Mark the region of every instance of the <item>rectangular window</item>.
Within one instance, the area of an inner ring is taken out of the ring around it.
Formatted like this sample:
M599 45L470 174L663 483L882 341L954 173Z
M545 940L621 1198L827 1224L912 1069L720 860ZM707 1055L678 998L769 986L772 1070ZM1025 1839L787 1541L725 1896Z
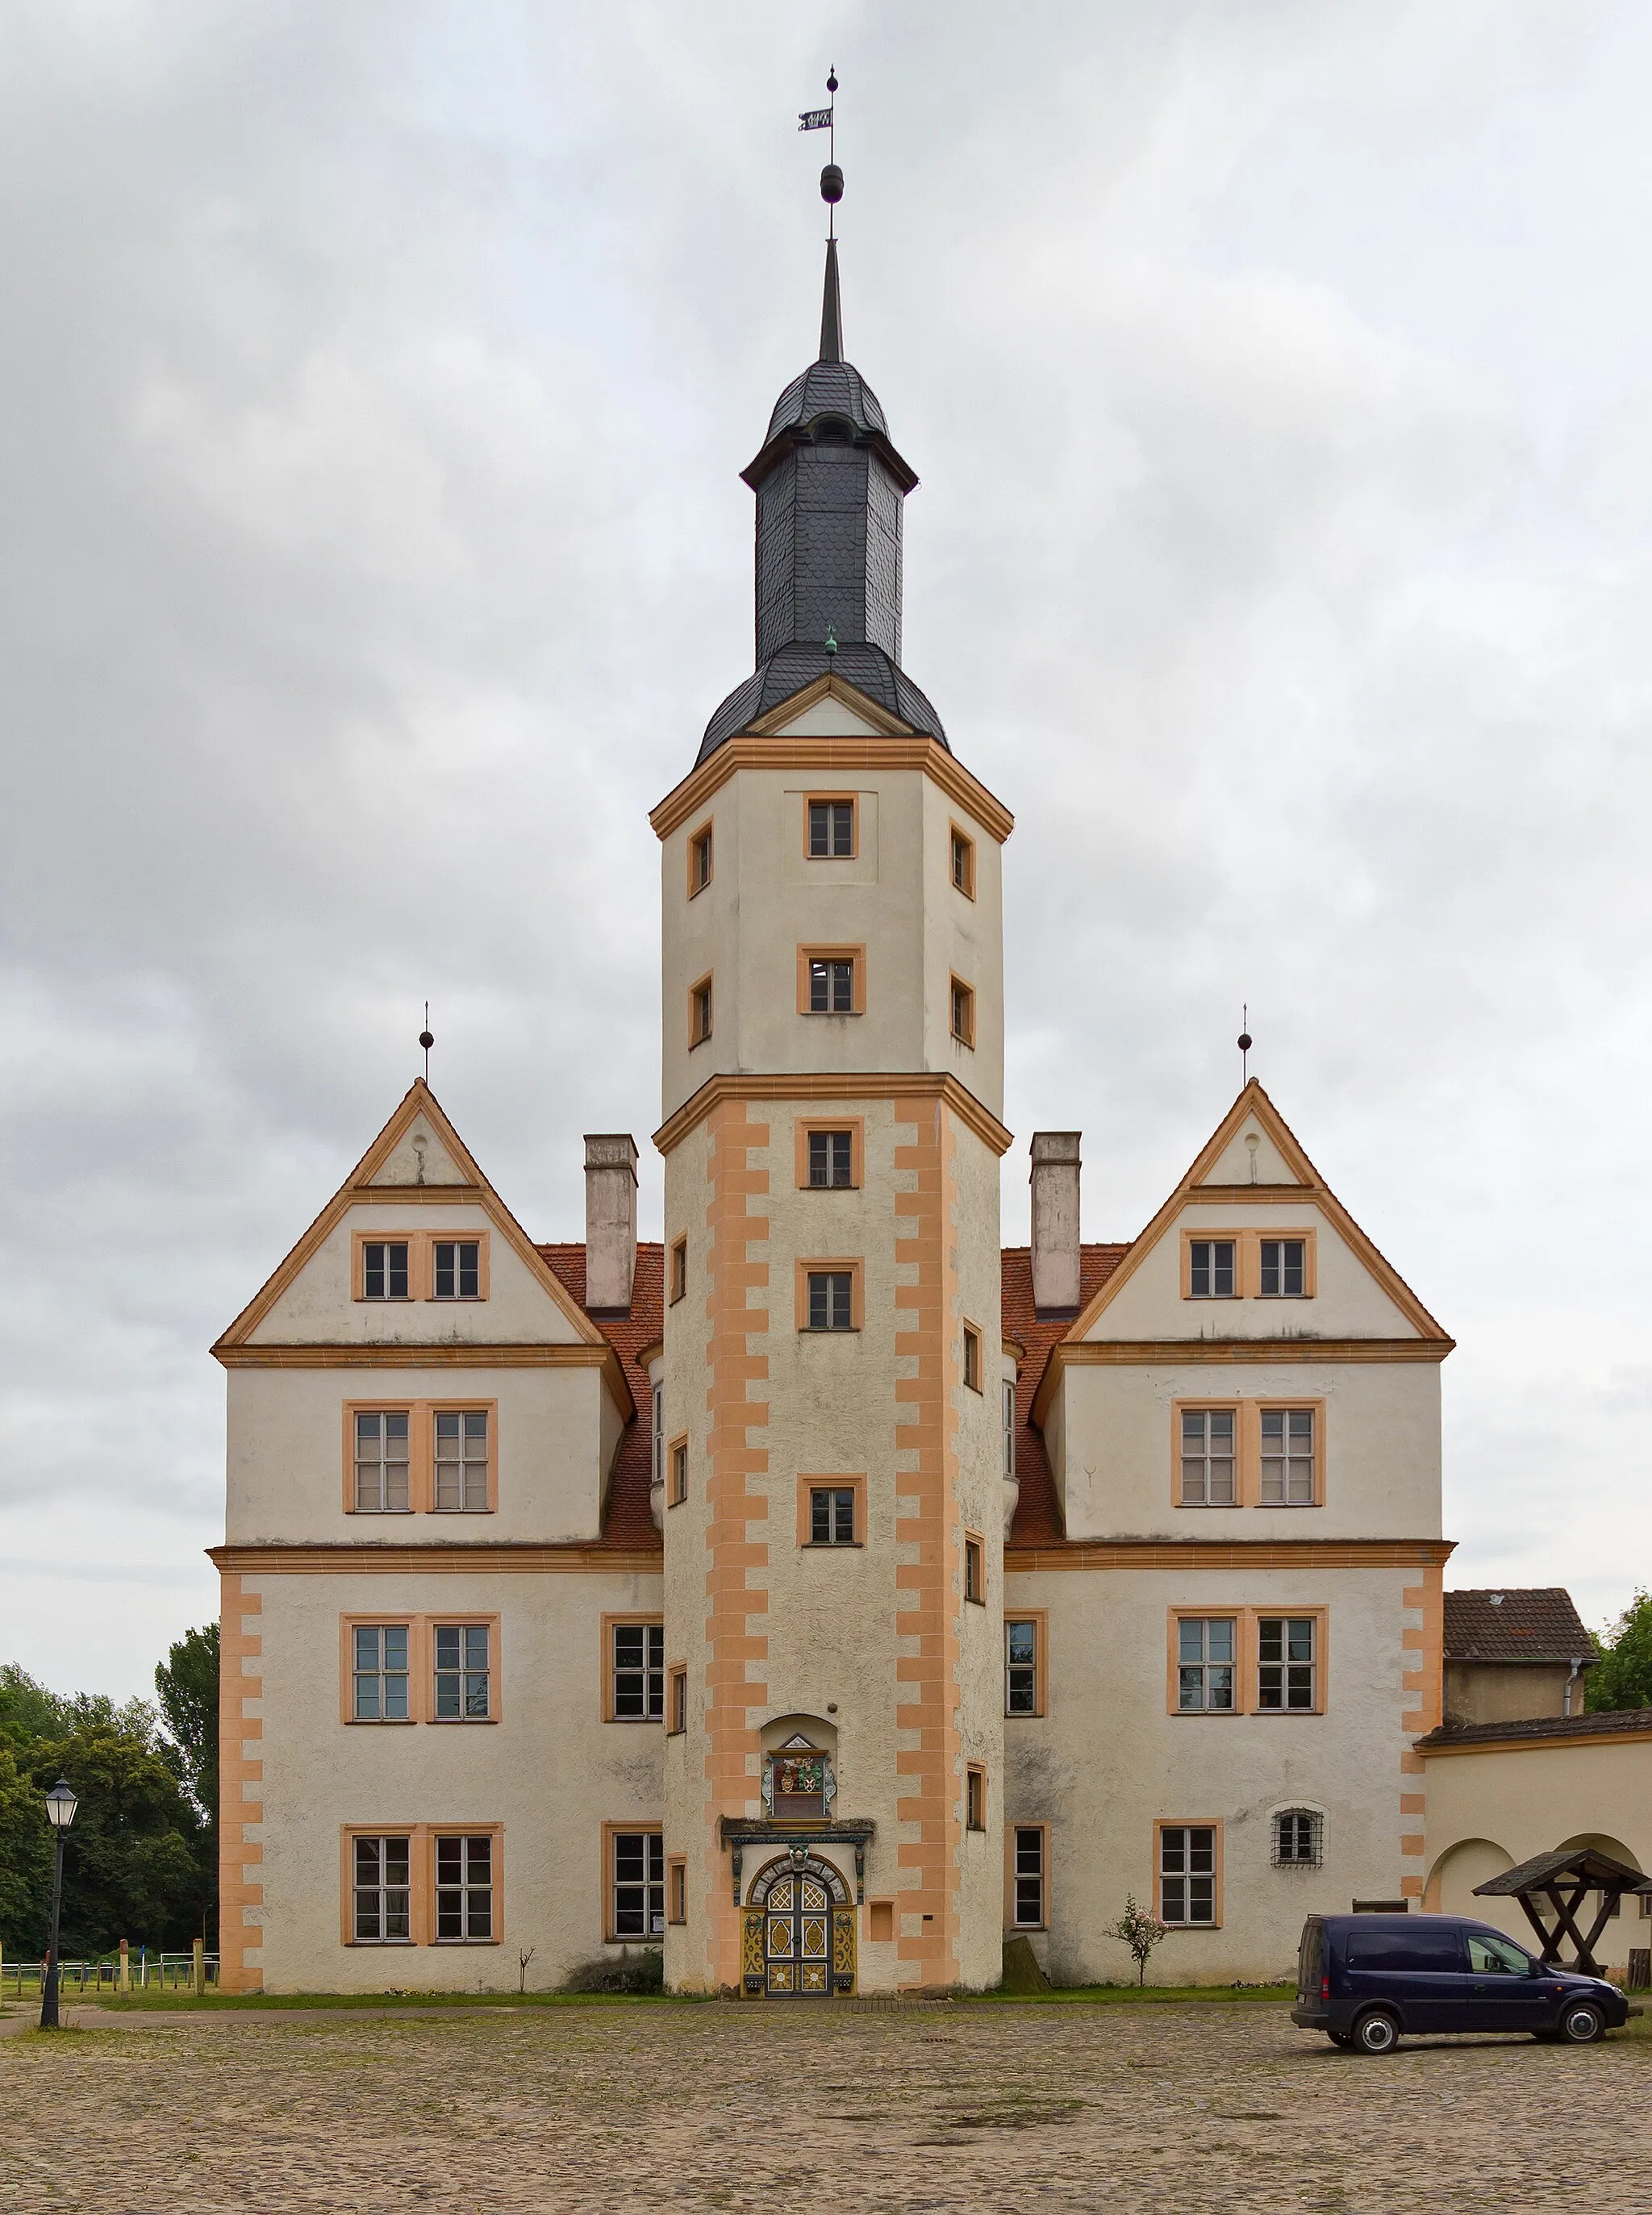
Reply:
M371 1300L404 1300L409 1298L408 1243L404 1241L363 1242L360 1248L363 1276L361 1298Z
M950 861L952 882L956 889L972 900L975 895L975 852L973 841L955 825L951 829Z
M1232 1506L1236 1503L1235 1472L1236 1409L1191 1409L1184 1408L1181 1414L1181 1505L1196 1506Z
M1317 1703L1316 1619L1311 1616L1301 1617L1259 1617L1257 1625L1258 1649L1257 1704L1262 1711L1314 1712Z
M665 1474L663 1422L663 1382L653 1384L650 1392L651 1413L651 1486L663 1484Z
M1315 1496L1314 1410L1265 1408L1261 1413L1261 1503L1264 1506L1312 1506Z
M611 1623L611 1719L618 1721L660 1721L664 1715L663 1625L658 1623Z
M669 1301L673 1304L685 1298L687 1288L687 1240L684 1237L673 1242L670 1252L670 1273Z
M966 1323L962 1330L963 1382L967 1388L978 1392L982 1391L982 1344L980 1332L974 1326Z
M692 899L710 883L713 872L713 826L708 823L691 837L689 847L689 898Z
M611 1903L612 1936L616 1938L646 1938L660 1935L665 1928L663 1834L657 1831L617 1831L611 1833Z
M438 1412L434 1418L435 1506L438 1512L486 1512L489 1506L488 1418L486 1411Z
M963 1552L964 1581L964 1597L967 1601L985 1604L985 1591L984 1543L979 1536L965 1534Z
M400 1721L408 1720L408 1625L355 1625L353 1633L353 1715L356 1721Z
M1322 1858L1320 1819L1315 1812L1292 1809L1276 1814L1274 1822L1274 1862L1280 1866L1319 1866Z
M492 1838L486 1836L439 1836L435 1838L436 1911L435 1936L438 1943L491 1942L494 1936L494 1876Z
M1016 1826L1013 1832L1013 1924L1022 1928L1042 1928L1045 1924L1045 1880L1046 1835L1042 1825Z
M677 1668L671 1672L671 1706L669 1730L674 1735L686 1732L688 1704L688 1677L686 1668Z
M668 1500L672 1506L683 1504L688 1497L688 1445L685 1439L673 1442L671 1450L671 1474Z
M1166 1825L1160 1829L1160 1919L1168 1924L1214 1926L1216 1920L1216 1832L1213 1825Z
M812 800L808 803L808 852L811 858L852 858L856 852L855 801L851 799Z
M713 983L709 975L691 987L690 996L689 1042L691 1049L709 1040L712 1034L713 1005Z
M853 1181L853 1134L850 1130L834 1131L811 1130L808 1134L808 1167L810 1188L850 1188Z
M1300 1239L1269 1240L1260 1241L1260 1297L1299 1298L1305 1296L1305 1255L1306 1242Z
M1204 1618L1184 1617L1176 1619L1177 1707L1181 1712L1232 1712L1235 1703L1236 1617Z
M1188 1297L1194 1298L1231 1298L1236 1295L1234 1240L1193 1239L1188 1242Z
M353 1840L353 1930L358 1943L410 1943L410 1838L406 1835L357 1837Z
M1016 1480L1016 1385L1015 1380L1005 1378L1001 1384L1002 1475L1004 1482L1013 1484Z
M357 1412L354 1420L354 1506L359 1512L409 1512L409 1418L407 1411Z
M973 1049L975 1042L975 996L972 986L954 976L950 987L950 1019L951 1036L957 1041Z
M670 1909L670 1921L675 1924L686 1924L686 1868L685 1860L674 1859L668 1865Z
M851 1545L857 1543L854 1488L814 1487L810 1488L810 1543L816 1546Z
M1041 1712L1041 1689L1040 1621L1036 1618L1017 1618L1005 1621L1005 1715L1036 1715Z
M434 1713L436 1720L488 1720L492 1715L489 1627L486 1624L438 1625L433 1629Z
M856 1011L855 962L852 957L820 956L808 956L808 1012L812 1014L849 1014Z
M480 1242L470 1240L451 1241L437 1240L433 1243L433 1297L438 1299L475 1299L480 1296Z
M984 1832L986 1826L986 1780L985 1768L972 1764L967 1770L967 1828L971 1831Z
M853 1272L812 1272L808 1273L808 1328L812 1331L848 1331L853 1329Z

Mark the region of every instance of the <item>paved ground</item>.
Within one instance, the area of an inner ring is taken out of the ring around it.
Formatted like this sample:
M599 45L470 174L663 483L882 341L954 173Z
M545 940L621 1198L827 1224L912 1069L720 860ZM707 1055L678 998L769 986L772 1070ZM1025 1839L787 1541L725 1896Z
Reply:
M1645 2210L1652 2200L1646 2157L1652 2114L1652 2038L1620 2036L1580 2052L1514 2040L1444 2040L1367 2061L1299 2032L1274 2006L765 2008L724 2004L427 2016L133 2016L57 2040L22 2036L0 2044L0 2210L107 2211L107 2215L205 2215L205 2211L464 2211L791 2210L814 2200L830 2215L875 2211L1219 2210L1329 2208L1352 2215L1468 2215L1468 2211Z

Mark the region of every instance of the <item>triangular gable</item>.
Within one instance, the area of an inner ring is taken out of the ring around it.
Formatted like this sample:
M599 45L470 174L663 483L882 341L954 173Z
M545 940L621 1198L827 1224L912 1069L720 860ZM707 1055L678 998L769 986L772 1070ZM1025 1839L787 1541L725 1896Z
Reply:
M812 681L746 727L750 733L759 736L814 735L909 737L917 735L912 727L893 715L844 678L828 673Z
M605 1341L491 1187L425 1083L417 1078L355 1169L245 1309L222 1335L213 1351L243 1345L354 1205L383 1200L396 1190L418 1185L478 1206L564 1315L580 1342L605 1347Z
M1187 1202L1206 1195L1241 1200L1252 1187L1293 1187L1318 1207L1385 1292L1423 1338L1451 1345L1451 1339L1329 1189L1258 1080L1250 1080L1180 1183L1066 1332L1064 1342L1082 1341L1145 1258L1173 1228ZM1250 1168L1253 1150L1244 1143L1251 1134L1256 1137L1255 1177Z

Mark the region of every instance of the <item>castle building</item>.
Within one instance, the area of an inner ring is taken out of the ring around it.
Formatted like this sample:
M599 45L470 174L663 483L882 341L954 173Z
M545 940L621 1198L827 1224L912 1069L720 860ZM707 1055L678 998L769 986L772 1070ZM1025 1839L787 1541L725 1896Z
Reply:
M1078 1133L1033 1137L1031 1247L1000 1249L1004 1031L1001 856L1012 815L964 764L901 660L902 505L917 482L869 386L843 357L836 248L829 248L819 358L782 393L745 481L756 495L756 667L711 718L692 767L651 815L661 858L664 1242L638 1242L632 1138L588 1138L584 1244L539 1244L522 1229L421 1080L214 1352L230 1375L223 1586L222 1982L236 1990L544 1987L590 1960L660 1946L669 1985L767 1999L992 1985L1016 1933L1059 1980L1116 1979L1130 1965L1110 1929L1132 1896L1171 1928L1159 1966L1177 1982L1262 1979L1290 1964L1305 1911L1425 1895L1425 1764L1414 1742L1441 1723L1440 1365L1452 1342L1333 1193L1260 1085L1248 1083L1146 1228L1127 1242L1082 1241Z

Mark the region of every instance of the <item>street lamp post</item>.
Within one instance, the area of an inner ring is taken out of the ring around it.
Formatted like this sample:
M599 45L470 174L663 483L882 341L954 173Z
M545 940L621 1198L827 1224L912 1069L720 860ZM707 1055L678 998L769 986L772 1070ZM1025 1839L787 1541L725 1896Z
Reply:
M60 1911L65 1834L74 1818L78 1805L77 1796L66 1780L61 1778L46 1798L46 1812L55 1833L55 1862L47 1960L43 1991L40 2028L43 2030L59 2028L58 2002L59 1967L58 1960Z

